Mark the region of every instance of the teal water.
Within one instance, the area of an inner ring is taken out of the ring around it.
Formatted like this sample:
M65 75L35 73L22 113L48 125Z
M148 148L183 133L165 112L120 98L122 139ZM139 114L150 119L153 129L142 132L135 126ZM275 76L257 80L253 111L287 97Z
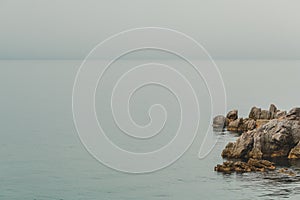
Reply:
M211 133L220 136L218 143L210 154L204 159L200 160L197 156L201 142L201 137L197 138L190 149L175 163L169 167L154 173L137 175L132 175L118 172L104 166L94 159L85 149L78 138L74 125L72 115L72 88L76 73L81 62L77 61L0 61L0 184L0 199L17 199L28 200L39 199L51 200L68 199L72 200L83 199L131 199L266 199L289 198L298 199L300 195L300 177L280 177L273 173L261 173L225 175L214 172L214 166L223 161L220 154L227 142L235 140L237 136L227 133L223 134ZM245 116L253 105L268 108L269 103L275 103L280 109L288 109L294 106L300 106L300 95L298 91L300 70L300 61L282 61L215 61L220 69L227 90L228 104L228 109L238 108L241 116ZM132 107L136 120L141 123L145 123L147 119L142 108L145 101L147 105L152 101L146 101L149 96L143 97L143 93L137 100L137 105ZM112 122L109 119L109 110L100 103L96 110L105 117L100 117L108 130ZM112 131L111 138L125 148L138 148L131 145L130 141L122 136L118 136L117 131ZM172 107L174 102L168 100L170 112L174 112L174 118L166 132L171 134L176 127L176 109ZM148 146L144 150L154 149L170 137L166 136ZM202 116L209 115L209 109L205 109L207 101L205 92L203 89L203 104ZM280 164L287 165L300 173L300 164L296 162ZM163 101L171 97L162 96L163 91L156 91L158 99ZM203 126L208 124L208 118L203 117ZM101 90L96 97L101 102ZM200 135L202 130L200 126Z

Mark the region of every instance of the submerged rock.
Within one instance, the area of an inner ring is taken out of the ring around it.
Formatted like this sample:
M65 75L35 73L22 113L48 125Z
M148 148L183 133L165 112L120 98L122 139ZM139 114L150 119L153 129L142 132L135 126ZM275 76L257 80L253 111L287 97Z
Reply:
M248 162L237 161L235 162L231 161L227 161L222 164L223 165L218 165L215 167L215 171L220 172L227 173L238 172L242 173L247 172L262 172L270 170L272 171L276 169L276 168L272 162L265 160L249 159Z
M290 169L286 168L282 168L278 170L277 171L277 172L285 175L291 176L295 176L298 174L296 172Z

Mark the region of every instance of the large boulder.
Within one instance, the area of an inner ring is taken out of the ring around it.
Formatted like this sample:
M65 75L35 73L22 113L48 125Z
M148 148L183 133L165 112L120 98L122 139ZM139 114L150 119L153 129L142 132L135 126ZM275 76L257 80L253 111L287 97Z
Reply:
M222 152L222 156L225 158L254 158L258 159L272 157L288 157L290 151L297 145L300 140L300 126L298 121L290 120L280 120L274 119L257 129L243 133L237 140L235 143L229 143Z

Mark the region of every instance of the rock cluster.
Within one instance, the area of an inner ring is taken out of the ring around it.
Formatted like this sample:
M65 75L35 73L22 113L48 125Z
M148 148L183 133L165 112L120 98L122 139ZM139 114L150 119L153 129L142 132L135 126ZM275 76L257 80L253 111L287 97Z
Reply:
M269 110L262 110L261 108L253 107L250 111L249 116L246 118L239 118L238 115L238 110L233 110L228 113L225 117L221 115L217 116L213 119L213 128L216 130L222 130L226 128L228 131L241 133L246 131L253 130L256 128L260 127L268 122L273 119L280 119L284 118L291 119L295 118L300 119L300 110L297 109L299 108L292 109L288 114L286 111L282 111L278 110L276 106L273 104L271 104Z
M257 159L283 157L287 157L291 159L295 159L300 158L300 108L293 108L290 112L280 111L273 105L271 105L269 110L264 110L254 107L250 110L249 118L246 119L238 118L233 121L226 117L225 121L228 120L227 130L234 131L243 132L236 142L227 144L222 153L222 158L240 158L247 159L252 158Z
M276 168L272 162L265 160L249 159L248 162L237 161L235 162L231 161L227 161L222 164L223 165L218 165L215 167L215 171L226 173L237 172L241 173L248 172L258 172L272 171L276 169Z

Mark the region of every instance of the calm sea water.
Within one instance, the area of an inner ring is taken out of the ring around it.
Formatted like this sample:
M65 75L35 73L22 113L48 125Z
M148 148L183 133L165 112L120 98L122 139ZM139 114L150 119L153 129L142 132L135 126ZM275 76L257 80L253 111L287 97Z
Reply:
M0 68L0 184L0 199L18 199L27 200L40 199L51 200L68 199L72 200L83 199L129 199L179 199L266 199L289 198L298 199L300 195L300 177L291 177L279 176L274 173L253 173L224 175L213 171L214 166L223 161L220 155L222 150L227 143L236 139L236 135L228 133L210 133L220 137L218 143L210 154L204 159L200 160L197 156L201 142L201 136L197 138L189 150L175 163L169 167L154 173L138 175L131 175L115 171L102 165L89 154L82 145L78 137L73 123L71 103L73 82L81 61L0 61ZM275 103L280 109L288 109L294 106L300 106L300 94L298 88L300 84L300 61L277 61L215 61L220 69L227 90L228 104L228 109L238 108L241 116L246 116L253 104L267 109L270 103ZM160 101L167 103L166 107L170 113L171 118L163 136L147 144L133 146L129 138L122 136L114 129L110 111L102 97L111 90L109 84L97 93L97 110L100 120L111 134L109 137L124 148L146 151L160 146L171 137L178 124L176 102L160 88L146 88L135 98L136 103L131 106L134 119L139 123L146 124L148 119L145 112L153 102ZM200 80L198 85L200 90L202 123L199 131L199 135L209 123L208 94ZM117 68L108 73L107 80L113 81L122 71ZM282 166L289 166L300 173L300 163L292 163L282 162ZM122 61L121 66L129 66L143 61ZM198 79L193 79L193 72L186 71L196 84Z

